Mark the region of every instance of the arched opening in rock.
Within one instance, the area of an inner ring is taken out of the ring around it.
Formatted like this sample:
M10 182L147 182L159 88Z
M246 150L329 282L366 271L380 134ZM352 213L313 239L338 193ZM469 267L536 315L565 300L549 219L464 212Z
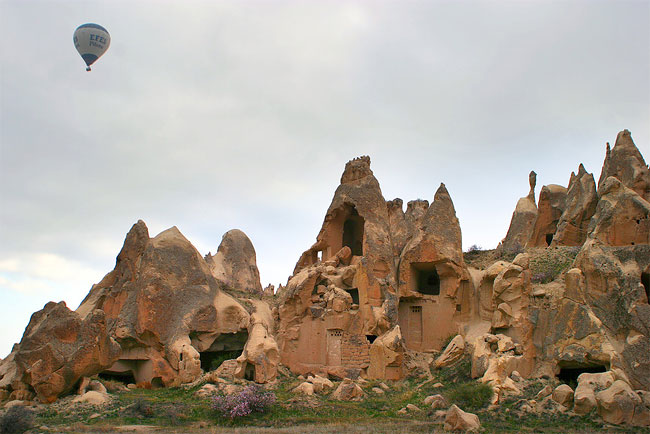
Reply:
M115 382L119 382L125 385L130 384L136 384L136 381L132 371L118 372L113 372L105 371L98 374L98 376L101 380Z
M352 303L358 305L360 304L359 297L359 292L357 288L353 288L351 289L345 289L345 291L349 293L352 298Z
M164 383L162 381L161 377L155 377L151 379L151 384L153 388L160 388L164 387Z
M641 275L641 280L643 287L644 285L646 296L646 301L650 303L650 272L643 272Z
M574 389L577 385L577 380L579 375L583 373L597 373L606 372L608 368L604 365L585 365L581 366L576 364L568 364L564 366L560 363L560 370L557 376L558 380L563 383L567 384Z
M550 233L548 235L547 233L545 237L546 245L549 246L550 246L552 242L554 234Z
M375 335L366 335L366 337L369 343L371 344L376 340L377 336Z
M233 333L225 333L218 336L207 350L203 351L199 351L201 365L201 369L206 372L212 371L218 368L224 361L238 358L242 353L248 337L247 331Z
M364 220L357 212L356 208L352 207L348 216L343 225L342 242L342 246L346 246L350 248L353 256L363 256Z
M434 263L419 263L417 264L411 264L411 274L415 287L414 289L421 294L432 295L440 295L440 279Z

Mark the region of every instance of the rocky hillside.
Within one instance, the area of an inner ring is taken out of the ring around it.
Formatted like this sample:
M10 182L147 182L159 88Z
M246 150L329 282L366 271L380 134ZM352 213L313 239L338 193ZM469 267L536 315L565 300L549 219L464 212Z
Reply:
M608 423L650 427L650 170L627 130L620 132L612 149L608 144L599 182L580 164L567 185L543 185L536 203L536 173L529 174L529 194L518 201L506 236L496 250L462 252L461 229L451 196L442 183L431 200L411 200L404 210L403 199L385 199L366 155L348 162L314 243L299 257L291 278L274 295L272 287L262 291L253 243L238 229L226 233L215 255L202 256L174 226L152 238L141 220L129 230L114 267L91 291L75 312L62 303L50 303L33 315L21 341L0 365L0 399L12 406L35 402L50 403L75 391L87 392L90 378L128 383L141 388L160 388L231 379L269 385L277 384L278 372L285 370L287 376L339 381L353 396L360 381L401 382L414 378L432 379L436 369L445 369L467 361L471 378L489 387L491 405L500 407L525 394L526 385L543 378L566 383L545 396L577 415L596 413ZM539 400L528 398L525 405L536 409ZM320 388L312 380L302 389Z

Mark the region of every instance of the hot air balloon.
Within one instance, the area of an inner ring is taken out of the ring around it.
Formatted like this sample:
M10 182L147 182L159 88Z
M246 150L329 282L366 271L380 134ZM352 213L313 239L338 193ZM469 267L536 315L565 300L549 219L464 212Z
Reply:
M80 26L75 30L73 39L75 47L87 65L86 71L91 71L90 66L100 57L106 52L110 44L110 36L107 30L98 24L88 23Z

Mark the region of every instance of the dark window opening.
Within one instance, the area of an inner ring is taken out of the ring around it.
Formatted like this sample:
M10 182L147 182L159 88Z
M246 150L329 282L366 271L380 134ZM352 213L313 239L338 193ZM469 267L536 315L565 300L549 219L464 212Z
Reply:
M101 380L112 381L116 381L120 382L124 384L135 384L136 382L135 378L132 371L119 372L109 372L105 371L98 374L98 376Z
M254 381L255 377L255 366L249 363L247 363L245 370L244 377L245 379L250 381Z
M357 288L352 288L354 289L346 289L346 292L348 292L352 298L352 303L355 304L359 305L360 304L359 297L359 292Z
M590 366L577 367L575 366L565 367L561 367L559 373L557 377L560 382L567 384L574 389L576 388L578 376L583 373L599 373L607 371L607 367L603 365L592 365Z
M206 372L209 372L217 369L224 361L238 358L242 354L243 350L218 351L210 351L200 352L201 369Z
M378 337L375 335L366 335L366 337L369 343L372 344L375 340Z
M151 380L151 384L153 388L160 388L164 387L161 377L155 377Z
M423 294L432 295L440 295L440 279L436 270L434 268L427 270L417 270L417 291Z
M351 214L345 221L343 225L342 245L350 248L353 256L362 256L363 254L364 219L358 215L356 209L352 209Z
M553 235L551 232L550 234L546 234L545 239L547 246L550 246L552 242L554 233Z
M182 361L183 361L183 355L181 352L179 355L179 360Z
M459 304L457 305L456 306L456 310L457 312L461 312L461 305Z
M233 333L224 333L219 335L212 343L209 348L199 352L201 367L203 371L207 372L215 370L226 360L235 359L241 355L248 338L247 331ZM201 337L197 332L193 332L189 334L192 341L192 345L196 348L204 347L205 344L201 345Z
M647 300L650 304L650 272L643 272L641 276L641 281L645 289Z

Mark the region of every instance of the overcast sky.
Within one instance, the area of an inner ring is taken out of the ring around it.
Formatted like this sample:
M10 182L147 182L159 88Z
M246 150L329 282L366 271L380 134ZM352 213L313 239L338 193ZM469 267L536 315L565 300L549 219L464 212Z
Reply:
M202 254L216 251L224 232L235 227L245 231L255 246L263 285L285 283L302 251L313 243L347 160L368 154L386 199L431 199L441 182L447 184L463 230L463 244L494 248L505 235L517 199L528 193L528 171L538 172L538 187L552 183L565 185L580 163L598 179L607 141L614 142L617 132L627 127L646 159L650 158L650 10L648 1L453 1L319 1L199 2L127 1L0 1L0 358L19 340L31 314L50 300L63 300L74 310L91 287L112 269L127 231L139 218L145 221L152 236L175 224ZM88 22L100 23L111 33L111 47L88 74L71 37L77 25Z

